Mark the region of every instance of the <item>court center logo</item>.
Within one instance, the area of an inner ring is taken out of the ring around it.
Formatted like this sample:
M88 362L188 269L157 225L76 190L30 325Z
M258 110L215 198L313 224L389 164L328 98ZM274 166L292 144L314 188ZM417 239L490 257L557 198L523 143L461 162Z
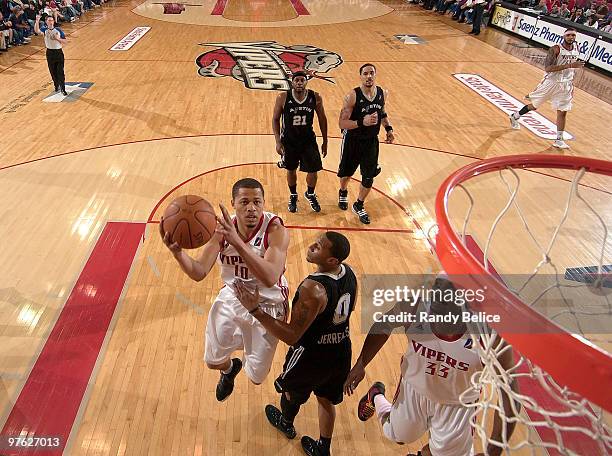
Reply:
M298 45L286 46L273 41L260 41L258 42L209 43L201 45L217 47L216 49L202 54L195 60L199 68L198 72L201 76L216 78L230 76L244 83L245 87L250 89L269 90L288 90L290 86L290 79L293 72L300 70L307 72L310 78L318 78L334 83L331 77L321 75L340 66L343 62L342 57L338 54L310 45Z

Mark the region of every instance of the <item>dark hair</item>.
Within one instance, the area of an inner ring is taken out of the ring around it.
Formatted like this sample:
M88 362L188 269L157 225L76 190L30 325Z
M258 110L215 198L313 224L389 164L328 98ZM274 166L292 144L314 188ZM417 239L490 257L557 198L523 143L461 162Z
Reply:
M576 29L572 27L568 27L565 31L564 34L568 32L568 31L572 31L577 32L577 30Z
M243 188L254 189L260 189L263 197L264 195L264 190L262 184L254 178L244 178L239 180L233 185L232 190L232 199L235 199L238 193L239 189Z
M374 64L368 63L366 63L362 65L359 70L359 74L361 75L364 68L368 66L369 66L373 67L375 72L376 72L376 68Z
M341 263L349 256L350 252L350 244L348 239L343 235L339 233L332 231L327 231L326 234L327 239L329 240L331 244L330 251L331 255L335 258Z
M304 71L300 70L295 72L292 74L291 80L295 79L297 77L303 77L307 79L307 73Z

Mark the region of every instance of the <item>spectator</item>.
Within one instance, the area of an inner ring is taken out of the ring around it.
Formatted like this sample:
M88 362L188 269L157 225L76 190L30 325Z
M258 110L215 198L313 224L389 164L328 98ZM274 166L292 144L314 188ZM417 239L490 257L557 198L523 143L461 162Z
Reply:
M575 13L571 16L570 20L578 24L583 24L586 22L587 18L584 14L582 8L576 8Z
M482 19L484 12L484 10L487 4L486 0L468 0L467 4L468 3L472 2L471 5L474 10L473 23L473 28L469 33L476 36L480 34L480 30ZM543 2L544 0L540 0Z
M547 7L546 4L546 0L539 0L539 3L532 9L542 15L548 15L549 12Z
M559 13L559 17L562 18L567 19L571 16L571 12L569 8L568 9L568 4L567 2L563 2L560 9Z
M591 15L587 20L585 24L586 26L591 27L597 29L599 25L596 17L594 16L596 15Z
M11 23L3 19L0 14L0 51L6 52L10 46L9 44L12 40L12 34Z
M0 0L0 15L2 19L6 19L10 16L12 12L11 10L11 6L8 0Z
M15 44L20 45L26 44L30 42L30 26L25 15L23 13L22 6L15 6L11 15L10 15L8 20L12 23L12 26Z
M597 0L597 3L594 5L593 10L594 8L595 15L598 21L602 21L608 15L609 11L608 5L602 0Z

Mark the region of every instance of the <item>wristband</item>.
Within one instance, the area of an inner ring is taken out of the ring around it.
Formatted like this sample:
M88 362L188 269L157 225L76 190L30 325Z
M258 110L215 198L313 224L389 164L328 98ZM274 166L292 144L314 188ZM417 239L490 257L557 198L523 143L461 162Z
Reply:
M358 118L356 122L357 122L357 126L360 127L364 127L363 118Z
M248 312L252 315L254 315L255 312L260 309L260 308L259 304L258 306L250 311Z
M388 125L384 127L386 131L386 132L390 132L393 131L393 127L390 125Z

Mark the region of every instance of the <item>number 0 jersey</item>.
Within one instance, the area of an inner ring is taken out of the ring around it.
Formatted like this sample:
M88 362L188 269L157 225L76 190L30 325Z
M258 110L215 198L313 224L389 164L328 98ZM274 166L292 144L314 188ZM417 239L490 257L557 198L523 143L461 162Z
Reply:
M336 350L345 344L350 347L349 328L349 318L355 306L357 283L355 275L351 268L345 264L340 264L340 272L336 275L329 273L313 273L306 278L318 282L325 287L327 298L327 303L325 308L315 319L300 339L295 345L318 350ZM299 300L299 287L293 299L293 305Z
M256 285L259 287L260 300L262 304L270 304L285 303L288 299L288 283L284 275L281 275L278 282L273 287L265 287L259 280L254 277L244 261L234 247L226 243L224 243L217 260L221 268L221 277L226 286L221 293L223 294L228 293L235 296L232 288L234 280L238 278L244 282L247 287L254 290ZM282 225L282 220L274 214L269 212L264 212L256 228L249 239L245 241L254 253L263 258L268 247L268 232L270 225L274 220L278 220ZM232 219L235 226L237 226L237 222L234 215Z

